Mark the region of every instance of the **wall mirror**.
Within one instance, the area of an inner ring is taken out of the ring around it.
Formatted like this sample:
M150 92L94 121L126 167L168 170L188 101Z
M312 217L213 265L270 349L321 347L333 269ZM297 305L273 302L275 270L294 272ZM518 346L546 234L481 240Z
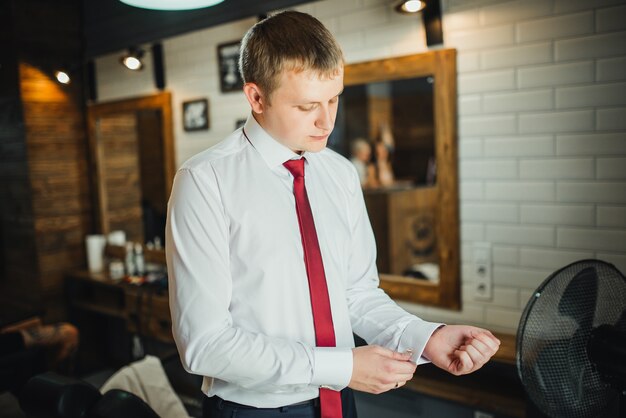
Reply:
M156 237L163 243L167 204L175 171L175 166L170 93L166 92L145 97L88 105L88 126L92 168L100 232L104 234L114 230L125 230L127 240L144 243L154 241Z
M457 131L456 50L446 49L408 56L353 64L345 66L345 88L341 98L334 131L328 145L352 160L361 177L368 212L376 238L378 254L377 263L381 279L381 286L392 298L453 309L460 309L460 272Z

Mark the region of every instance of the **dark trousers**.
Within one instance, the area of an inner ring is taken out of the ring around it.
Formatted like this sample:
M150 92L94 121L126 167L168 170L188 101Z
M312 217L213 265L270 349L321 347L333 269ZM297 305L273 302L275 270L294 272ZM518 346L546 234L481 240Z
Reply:
M277 408L258 408L242 405L227 401L225 401L218 397L205 397L203 405L203 418L309 418L320 418L320 412L319 402L312 401L303 405L288 406ZM356 408L353 393L351 389L347 388L341 391L343 418L357 418Z

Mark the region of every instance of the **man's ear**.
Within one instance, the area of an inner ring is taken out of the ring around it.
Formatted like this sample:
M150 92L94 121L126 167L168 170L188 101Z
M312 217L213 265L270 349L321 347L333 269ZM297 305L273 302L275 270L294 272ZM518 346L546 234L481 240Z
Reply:
M258 85L250 82L245 84L243 88L244 93L254 113L261 114L267 106L265 98L262 93Z

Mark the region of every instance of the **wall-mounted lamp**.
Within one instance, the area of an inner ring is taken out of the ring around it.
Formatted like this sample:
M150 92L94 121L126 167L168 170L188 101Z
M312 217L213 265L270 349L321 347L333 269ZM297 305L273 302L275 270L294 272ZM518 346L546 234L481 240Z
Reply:
M405 1L403 0L396 5L395 8L396 11L403 14L411 14L416 13L424 9L426 5L424 1L416 0L409 0Z
M422 11L421 15L423 20L426 34L426 42L429 47L434 45L443 44L443 36L440 0L408 0L399 2L395 7L396 11L403 14L413 14Z
M142 58L144 54L144 51L138 48L129 48L128 52L120 58L120 62L127 68L131 70L136 71L143 69L143 65Z
M63 70L57 70L59 71L55 71L55 77L59 83L64 84L70 84L71 80L70 76L68 72Z
M160 10L187 10L203 8L213 6L224 1L225 0L120 0L121 2L131 6L147 9Z

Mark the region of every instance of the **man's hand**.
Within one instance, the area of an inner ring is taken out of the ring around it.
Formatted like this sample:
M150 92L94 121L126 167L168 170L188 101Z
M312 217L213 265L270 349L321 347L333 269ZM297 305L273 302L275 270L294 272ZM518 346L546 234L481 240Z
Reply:
M353 349L353 372L349 387L355 390L377 394L379 394L403 385L412 378L416 368L415 364L409 361L411 357L411 353L400 353L378 346L373 345L360 347Z
M482 367L498 350L500 342L490 331L476 327L468 326L447 325L436 330L428 341L423 352L423 356L431 360L433 364L455 375L464 375L475 371Z

